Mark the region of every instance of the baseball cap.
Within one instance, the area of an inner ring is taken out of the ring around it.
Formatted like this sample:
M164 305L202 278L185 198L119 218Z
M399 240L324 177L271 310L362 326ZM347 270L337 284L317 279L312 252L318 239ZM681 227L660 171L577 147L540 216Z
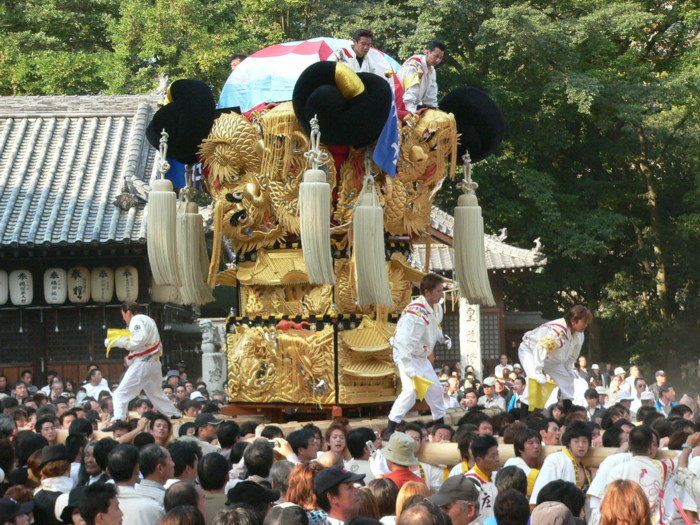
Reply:
M194 422L195 429L204 426L209 424L216 425L222 424L223 420L216 418L214 414L210 413L202 413L198 415Z
M352 474L342 466L335 465L324 469L317 474L314 480L314 492L318 495L324 493L338 485L345 482L357 482L361 481L365 478L365 474ZM394 437L400 432L394 432L390 439L390 444ZM413 444L413 439L404 434L402 435L406 436ZM388 447L385 447L381 450L386 451Z
M593 365L592 363L591 369L594 370L600 370L600 369L599 365L594 363Z
M494 387L496 382L496 379L493 377L488 377L482 382L483 386L487 386Z
M415 442L413 438L402 432L394 432L391 436L387 445L382 448L382 455L389 461L401 466L410 466L418 463L415 453Z
M570 510L562 503L558 502L548 501L549 502L544 502L536 506L531 515L530 520L531 523L541 525L574 525L574 518Z
M655 400L655 397L652 391L645 391L641 393L640 398L641 401L650 400Z
M166 379L172 377L179 377L180 375L179 371L172 369L168 371L166 375Z
M633 396L632 395L629 391L625 390L622 390L617 393L616 400L618 401L629 400L633 400Z
M193 400L202 399L206 400L206 398L202 393L202 392L198 390L194 390L190 395L190 399Z
M277 501L280 496L280 491L273 489L269 489L253 481L246 480L240 482L235 485L228 491L226 505L229 506L241 503L244 503L256 506L262 503L271 503Z
M522 371L522 366L518 363L515 363L513 366L514 369L521 369Z
M655 372L655 377L663 375L667 375L664 370L659 370Z
M430 501L438 506L443 506L458 500L469 501L477 501L479 494L474 483L462 475L456 475L448 478L440 487L437 493L427 498Z
M616 367L614 370L614 375L623 375L625 374L625 370L621 367Z
M28 502L21 504L10 498L0 498L0 522L5 523L12 520L15 517L22 514L26 514L32 511L34 505L33 501Z

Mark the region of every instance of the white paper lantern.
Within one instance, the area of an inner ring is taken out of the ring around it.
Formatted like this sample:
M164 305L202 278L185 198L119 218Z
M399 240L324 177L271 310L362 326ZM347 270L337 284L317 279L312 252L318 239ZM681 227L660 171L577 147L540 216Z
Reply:
M91 272L91 296L93 301L100 303L106 303L111 302L114 294L114 272L111 268L105 267L96 267Z
M138 270L133 266L123 266L115 269L115 286L117 298L120 302L129 301L137 301L139 289L138 280Z
M67 272L61 268L49 268L44 273L44 296L46 303L51 305L62 304L66 301L67 295Z
M25 269L13 270L9 275L9 284L10 298L13 305L20 306L26 306L32 303L33 297L33 280L31 272Z
M9 298L9 278L7 272L4 270L0 270L0 305L6 304Z
M151 289L151 301L158 303L170 303L179 304L180 300L179 287L168 285L157 285L152 280Z
M74 267L69 269L67 273L68 287L68 298L71 303L78 304L87 303L90 299L90 272L88 268L84 267Z

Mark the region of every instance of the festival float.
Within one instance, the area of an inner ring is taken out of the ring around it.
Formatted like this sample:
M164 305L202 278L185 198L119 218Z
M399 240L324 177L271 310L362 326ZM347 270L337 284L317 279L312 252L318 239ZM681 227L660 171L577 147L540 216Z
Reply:
M180 212L174 212L177 198L169 180L156 180L149 201L148 248L155 284L191 297L190 304L211 300L211 287L238 286L239 302L226 324L228 391L231 404L315 406L325 408L393 402L399 388L389 342L398 315L411 299L413 287L423 276L409 261L412 241L425 235L434 198L446 178L454 179L459 163L466 165L456 214L455 243L459 292L471 302L493 304L484 262L483 225L470 166L493 153L504 136L504 118L489 96L474 88L460 88L445 96L437 107L412 114L402 111L401 88L395 76L399 64L373 48L370 57L386 62L386 76L354 72L347 65L327 60L341 41L322 38L273 46L251 55L231 74L216 110L210 88L197 80L176 80L168 90L168 103L157 112L146 133L151 143L161 150L161 158L185 162L186 186L179 191ZM202 185L213 199L213 246L209 264L203 239L192 233L203 220L194 218L188 227L182 215L198 216L192 197L194 163L202 164ZM230 241L237 257L235 267L220 269L222 246ZM195 267L187 279L183 267Z

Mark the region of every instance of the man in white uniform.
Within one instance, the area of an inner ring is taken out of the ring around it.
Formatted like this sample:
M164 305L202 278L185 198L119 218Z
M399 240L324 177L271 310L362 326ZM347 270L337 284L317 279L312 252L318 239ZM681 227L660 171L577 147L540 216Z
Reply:
M519 358L528 377L538 381L541 385L546 382L545 374L549 375L558 384L566 412L571 405L574 394L574 378L579 378L573 366L579 354L584 341L584 332L592 320L592 313L583 306L578 305L571 308L563 318L548 322L525 334L519 348ZM527 399L528 395L527 390L522 396Z
M402 313L391 341L393 348L393 359L399 370L402 386L402 390L393 405L388 418L388 427L383 439L388 438L416 402L416 393L413 378L420 377L432 382L425 395L425 400L430 407L433 418L437 424L442 424L446 410L439 381L430 360L436 342L445 342L450 348L451 340L444 335L440 326L444 314L440 302L443 296L443 278L435 274L428 274L421 280L420 287L421 296L406 307Z
M391 72L391 67L386 59L377 51L370 53L373 40L373 32L368 29L357 29L352 36L352 44L350 48L342 48L337 50L330 56L328 60L335 61L349 65L356 73L369 72L387 78L387 72Z
M141 313L141 306L134 302L127 301L122 304L121 309L122 316L129 329L130 335L117 339L112 346L127 349L129 353L125 360L128 367L118 388L114 391L113 398L114 413L112 421L125 420L129 401L135 397L143 390L156 410L169 417L175 416L180 417L179 412L171 401L164 394L161 387L163 379L159 357L162 353L162 345L157 327L153 319ZM109 345L109 340L105 340L105 346Z
M444 59L445 45L438 41L432 41L428 46L424 55L415 55L406 60L397 73L399 79L404 90L403 100L406 111L416 113L421 107L432 108L438 108L438 91L435 68Z

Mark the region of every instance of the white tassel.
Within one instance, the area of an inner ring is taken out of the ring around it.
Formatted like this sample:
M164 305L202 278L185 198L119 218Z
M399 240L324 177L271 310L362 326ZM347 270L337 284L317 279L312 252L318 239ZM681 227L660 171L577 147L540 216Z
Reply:
M383 307L392 307L394 303L391 292L385 258L384 241L384 223L383 210L380 205L372 177L368 175L364 178L363 187L355 205L353 216L353 240L358 301L359 306L373 304Z
M330 233L330 213L331 193L330 184L326 182L327 175L323 170L313 169L305 172L303 181L300 186L298 203L299 207L301 232L301 242L310 284L335 284L335 275L333 262L331 254Z
M180 286L180 273L178 263L176 235L176 198L171 181L164 179L159 179L153 182L148 201L147 246L149 261L154 281L158 285L167 285Z
M309 151L304 154L305 158L311 161L312 169L306 170L298 194L298 203L300 219L301 243L310 284L335 284L335 275L334 266L331 254L330 231L331 192L326 173L317 167L328 160L327 154L323 153L320 148L320 134L318 120L314 117L311 121L310 146Z
M470 303L476 303L486 306L494 306L495 302L490 286L485 258L484 229L482 214L475 192L479 185L471 180L471 163L468 153L463 156L465 164L465 180L460 184L465 193L460 196L455 210L454 237L455 267L456 278L459 284L461 293Z
M196 203L190 202L181 204L184 208L183 213L178 214L177 221L177 235L179 263L181 272L182 284L180 289L182 304L201 305L211 302L215 300L209 287L206 283L209 263L204 236L203 222Z

